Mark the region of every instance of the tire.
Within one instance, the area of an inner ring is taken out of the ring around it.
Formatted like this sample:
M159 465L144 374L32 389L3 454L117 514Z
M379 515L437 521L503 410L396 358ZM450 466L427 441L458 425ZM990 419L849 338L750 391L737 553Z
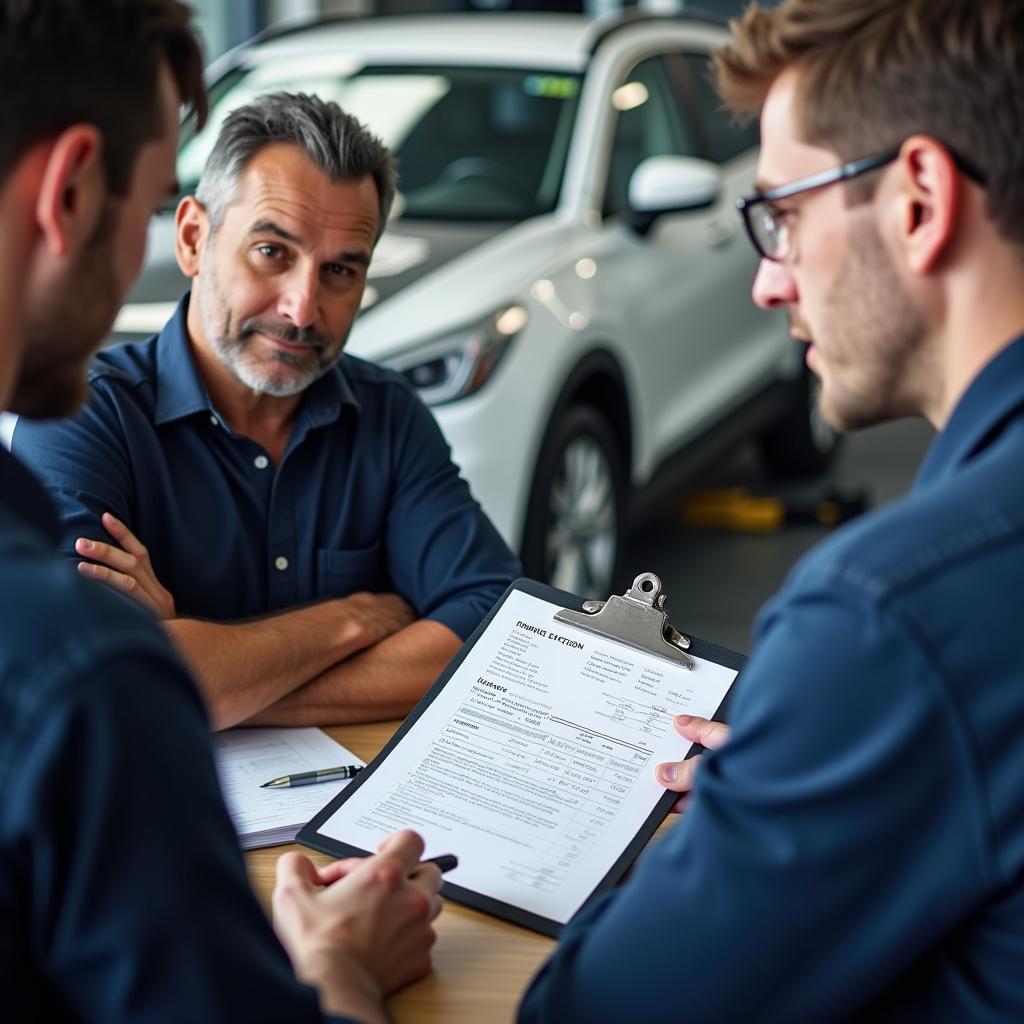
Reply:
M590 405L572 404L550 426L541 448L530 495L521 554L526 575L585 597L606 598L613 585L624 538L626 485L622 454L606 419Z
M811 478L823 475L832 465L842 446L843 436L828 424L821 415L818 400L820 382L805 365L799 377L791 383L792 397L787 414L759 436L759 444L762 461L769 475L777 479L792 479Z

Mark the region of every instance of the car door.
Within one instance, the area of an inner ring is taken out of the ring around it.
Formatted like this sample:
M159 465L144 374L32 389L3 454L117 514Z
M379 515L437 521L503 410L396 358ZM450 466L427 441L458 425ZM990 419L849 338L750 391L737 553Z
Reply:
M749 294L756 266L754 254L742 236L733 196L752 180L755 156L752 151L723 163L724 187L717 203L708 209L661 216L647 235L635 233L627 224L628 185L631 174L646 157L664 155L707 157L707 134L686 94L691 69L679 53L653 55L639 61L610 94L615 123L608 161L604 208L606 229L615 234L615 244L605 251L605 298L617 314L640 403L635 425L641 434L639 477L678 447L736 406L755 384L755 362L745 356L756 345L759 322L752 314Z

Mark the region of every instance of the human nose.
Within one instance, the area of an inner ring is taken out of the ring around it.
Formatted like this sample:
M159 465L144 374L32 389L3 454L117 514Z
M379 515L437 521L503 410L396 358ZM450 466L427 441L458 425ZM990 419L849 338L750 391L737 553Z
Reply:
M757 306L763 309L771 309L796 303L798 298L795 281L789 268L785 263L762 258L753 284L752 293L753 300Z
M298 327L302 328L314 325L318 319L318 295L319 281L317 271L297 267L283 283L283 287L278 300L278 312Z

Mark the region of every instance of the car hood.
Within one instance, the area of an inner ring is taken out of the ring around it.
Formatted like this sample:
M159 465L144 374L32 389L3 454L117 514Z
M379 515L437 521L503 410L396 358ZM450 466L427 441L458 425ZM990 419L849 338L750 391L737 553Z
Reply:
M457 224L438 222L397 221L380 239L375 249L369 270L367 287L363 302L364 314L430 273L477 248L481 244L508 230L509 225L504 223Z
M513 225L474 226L398 221L381 240L380 247L389 242L384 251L408 252L410 261L419 252L420 263L394 275L376 276L378 256L375 252L368 287L381 291L364 299L364 308L355 325L345 350L368 359L383 361L422 342L460 329L492 313L505 304L524 300L526 290L549 270L563 248L557 218L547 214Z

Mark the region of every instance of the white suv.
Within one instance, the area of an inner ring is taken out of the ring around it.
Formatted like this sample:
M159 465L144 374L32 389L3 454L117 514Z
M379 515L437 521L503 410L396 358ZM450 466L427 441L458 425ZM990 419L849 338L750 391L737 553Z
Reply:
M405 372L432 408L474 493L510 544L521 553L527 573L581 594L606 596L626 523L640 503L740 437L757 435L770 468L790 475L822 471L835 449L835 435L816 416L811 384L782 318L756 310L748 295L757 263L735 210L736 199L752 189L757 127L738 128L721 109L706 71L709 53L725 38L722 27L690 18L626 18L598 22L576 15L479 14L336 21L275 32L231 52L211 67L212 120L200 136L184 136L178 172L187 191L194 187L225 113L265 90L311 91L336 100L386 140L399 158L399 193L395 215L374 256L365 301L347 350ZM153 222L149 262L115 329L121 339L159 331L185 284L173 262L172 217Z

